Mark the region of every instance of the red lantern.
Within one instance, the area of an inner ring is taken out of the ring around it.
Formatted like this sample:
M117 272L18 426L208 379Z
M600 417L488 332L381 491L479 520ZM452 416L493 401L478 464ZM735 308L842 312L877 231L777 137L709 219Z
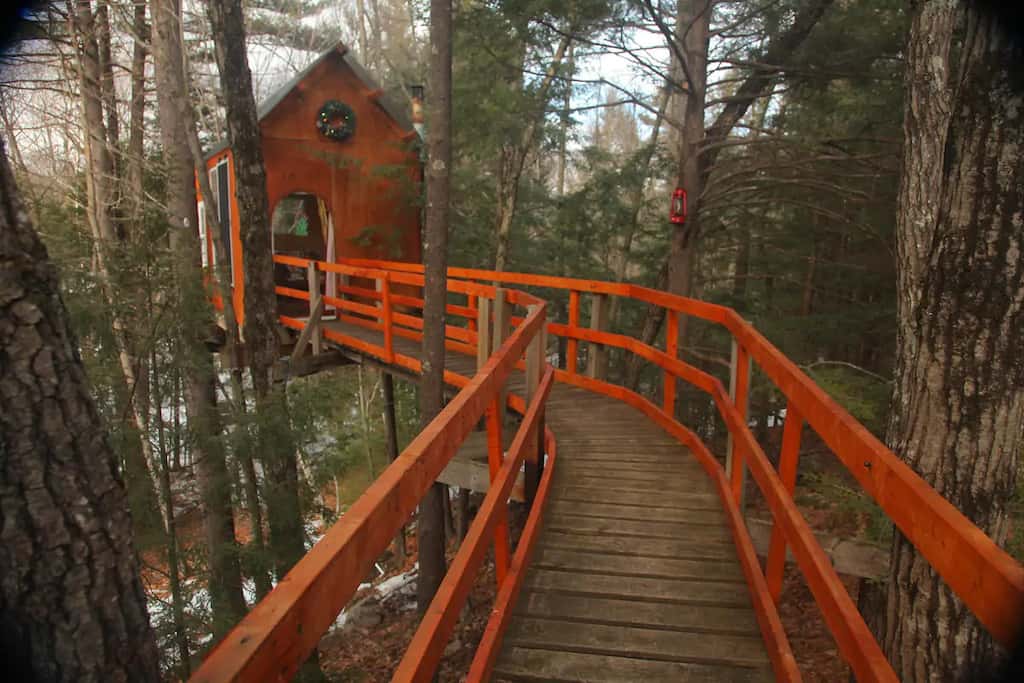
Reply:
M687 216L687 195L685 189L677 187L673 192L670 211L670 221L674 224L684 224Z

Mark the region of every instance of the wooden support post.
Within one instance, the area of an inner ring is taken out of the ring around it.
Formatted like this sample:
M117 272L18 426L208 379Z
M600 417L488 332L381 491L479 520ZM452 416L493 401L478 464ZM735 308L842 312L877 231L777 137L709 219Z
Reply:
M391 463L399 456L393 378L391 374L384 372L382 376L382 390L384 402L384 421L387 455ZM407 553L404 525L396 535L394 543L394 553L399 560L397 564L400 568L404 563Z
M577 373L578 351L578 340L569 336L566 343L566 369L569 374L573 375ZM579 326L579 291L572 290L569 294L568 324L570 328L575 328Z
M678 358L678 338L679 326L678 313L673 310L667 310L666 342L666 353L673 359ZM677 386L675 376L667 370L663 374L663 410L675 419L676 393Z
M310 314L307 326L312 326L311 335L312 351L313 355L319 355L322 347L322 340L319 328L319 323L323 308L323 303L321 293L321 278L315 262L310 262L307 267L307 277L308 281ZM315 314L318 309L321 314Z
M733 339L732 346L730 369L730 397L742 417L744 427L746 426L749 406L749 387L752 361L746 350ZM726 470L730 480L733 495L741 512L744 508L744 501L746 470L744 462L744 455L737 446L736 440L730 432L727 442L727 453Z
M489 482L493 484L502 466L504 457L502 427L502 417L505 411L498 395L492 401L486 414L488 454ZM509 565L510 558L509 541L509 534L507 520L507 506L497 513L494 533L495 555L495 569L497 584L500 588L504 581Z
M602 380L606 379L607 363L607 350L604 345L590 342L588 357L587 375L592 378ZM608 302L607 295L595 292L592 296L591 330L602 332L607 331Z
M386 362L390 364L394 362L393 327L393 309L391 301L391 294L390 277L388 273L384 273L382 277L379 281L380 285L382 308L382 318L384 341L385 346Z
M477 296L472 294L467 294L467 306L475 315L479 315L478 313ZM477 325L478 325L476 317L470 317L467 322L467 328L472 331L477 330Z
M491 354L491 300L486 298L480 298L477 313L477 370L479 371L486 363Z
M791 497L795 489L803 424L803 419L790 401L787 406L779 464L779 477ZM779 524L773 522L766 563L765 576L769 592L774 602L778 604L782 586L786 552L786 541Z
M528 346L525 354L526 376L526 404L528 409L537 391L544 371L544 356L545 330L543 324ZM524 465L524 497L528 508L532 506L539 482L540 442L529 446ZM538 305L530 305L528 309L528 315L532 315L537 309Z
M495 291L493 325L491 332L491 354L495 353L509 336L511 310L506 297L507 293L504 288L496 287ZM507 386L503 386L499 394L501 410L500 416L504 424L506 414Z

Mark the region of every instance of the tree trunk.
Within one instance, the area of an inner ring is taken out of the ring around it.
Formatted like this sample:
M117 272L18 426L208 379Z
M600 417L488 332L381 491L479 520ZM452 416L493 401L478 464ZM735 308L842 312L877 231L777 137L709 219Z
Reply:
M421 426L425 428L442 409L444 404L445 324L447 247L450 206L452 62L452 0L431 0L430 19L430 55L428 125L427 141L428 155L426 175L427 189L423 254L425 272L422 355L423 359L422 376L419 395ZM419 574L417 585L417 604L421 614L425 612L445 574L444 506L446 502L444 485L434 482L420 503L417 527Z
M384 372L382 378L382 391L384 408L383 417L386 449L389 462L393 462L399 456L399 449L397 431L397 424L395 408L394 382L391 374ZM405 528L403 527L395 537L394 546L394 551L399 566L404 565L407 554L405 538Z
M889 440L895 452L996 542L1004 543L1007 533L1007 507L1013 494L1018 457L1024 445L1024 365L1016 332L1024 328L1024 238L1018 213L1024 202L1024 162L1018 153L1024 144L1024 124L1019 109L1024 93L1017 66L1024 58L1022 46L981 3L954 3L935 0L915 6L907 52L903 171L897 223L898 269L898 356ZM885 614L876 620L884 649L901 681L965 681L989 669L998 652L986 632L903 536L897 532L893 544Z
M0 368L0 511L0 577L0 647L15 666L6 673L13 680L81 681L160 681L158 655L146 608L126 498L102 420L94 404L59 290L56 272L21 203L5 153L0 144L0 263Z
M166 508L170 527L166 542L168 572L174 627L174 638L180 662L177 674L184 679L190 675L190 647L184 615L184 600L181 583L178 540L171 480L170 458L165 434L166 428L163 418L163 403L157 355L153 352L150 365L154 375L153 388L153 397L157 409L155 413L160 463L161 502Z
M154 492L159 490L158 469L148 433L149 417L145 399L136 391L140 374L133 342L128 330L133 327L121 314L117 299L120 287L116 279L118 266L114 262L113 248L124 235L116 219L116 169L104 119L102 83L103 71L97 39L97 27L89 0L69 0L68 9L77 50L77 60L86 162L87 213L95 244L95 257L105 297L109 305L112 329L120 368L127 391L133 426L137 433ZM164 529L169 529L168 520L163 518Z
M677 21L673 38L680 42L672 54L674 80L687 86L686 102L678 144L677 186L687 190L689 215L685 224L672 226L666 285L670 292L684 296L692 294L693 270L700 238L700 216L703 191L721 149L715 144L725 140L756 100L768 93L782 66L802 44L834 0L813 0L801 9L789 27L769 44L759 66L745 79L709 128L704 129L704 106L706 102L708 26L711 5L703 0L678 0ZM665 314L661 307L649 306L641 334L643 343L651 344L658 335ZM639 375L639 362L630 360L627 379L634 388ZM680 319L679 344L685 346L688 318Z
M180 24L181 8L176 0L152 0L153 48L164 163L167 171L166 212L168 220L177 295L179 334L186 397L185 406L197 467L197 478L202 498L204 526L208 549L210 571L209 582L215 633L220 634L231 628L246 613L231 498L230 480L226 464L221 420L216 401L215 376L212 355L205 347L203 339L212 322L200 266L200 247L198 239L194 171L179 103L187 94L183 62Z
M127 147L125 168L126 184L127 215L131 225L130 238L138 242L142 225L144 201L143 169L144 163L144 122L146 100L145 93L145 72L150 35L146 20L146 3L139 0L135 5L133 16L133 55L131 71L131 93L129 127L129 138Z
M245 301L244 335L250 354L250 369L256 404L256 441L268 474L265 487L270 527L270 543L280 580L304 553L304 533L298 487L298 467L283 388L273 386L273 367L279 355L278 326L267 191L257 112L252 89L251 73L247 61L245 31L240 0L214 0L206 5L215 38L216 53L227 114L228 138L232 149L244 265Z

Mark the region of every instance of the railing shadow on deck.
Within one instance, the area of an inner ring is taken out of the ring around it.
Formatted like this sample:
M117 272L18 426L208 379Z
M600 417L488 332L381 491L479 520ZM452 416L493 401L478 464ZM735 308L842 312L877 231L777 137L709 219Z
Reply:
M449 372L445 380L464 389L437 420L428 427L276 589L213 651L195 677L199 680L251 679L248 673L290 675L307 655L351 595L355 587L484 410L497 414L496 400L514 365L531 365L535 373L547 363L519 361L531 340L543 356L542 331L567 339L567 369L544 371L544 387L554 379L617 398L640 410L693 451L719 492L777 680L794 681L801 678L776 611L788 545L843 656L859 681L896 681L896 676L793 499L802 428L809 425L999 643L1013 645L1024 600L1024 569L920 478L732 309L629 284L458 268L450 268L449 291L466 296L466 306L448 304L448 313L466 320L466 327L448 326L446 346L453 351L477 354L481 328L486 331L491 299L531 307L524 318L512 318L516 330L471 381ZM407 312L423 306L420 298L392 291L394 285L414 289L423 283L422 265L396 262L349 260L336 264L275 257L281 264L310 269L311 292L319 293L318 272L337 280L324 288L350 297L322 296L344 321L383 332L384 346L323 330L326 338L416 372L420 361L394 352L393 336L420 339L423 321ZM474 522L474 542L463 545L394 680L429 680L452 628L472 575L482 561L485 538L500 525L510 458L520 458L512 446L502 468L493 463L489 511ZM679 316L689 316L719 325L730 333L735 348L731 392L715 377L677 358ZM484 680L489 673L541 520L542 504L533 505L519 548L501 582L495 608L467 680ZM776 471L747 426L746 407L752 362L788 399L779 466ZM682 380L709 394L729 431L728 473L695 434L675 419L676 381ZM665 350L601 329L601 311L611 295L665 308L668 321ZM663 371L663 403L659 406L637 393L598 378L602 348L615 346L653 363ZM748 468L773 515L773 533L763 572L737 505ZM495 289L496 284L568 291L568 324L544 321L544 302L522 291ZM520 431L530 427L530 412L541 414L546 387L526 406L519 397L509 396L508 404L527 416ZM593 329L579 327L580 296L594 297ZM592 345L586 375L575 368L579 342ZM551 467L546 467L536 495L540 504L550 482ZM279 289L279 294L316 302L304 291ZM548 463L554 456L554 436L545 431ZM302 330L304 321L281 317L285 325ZM352 284L373 281L373 289Z

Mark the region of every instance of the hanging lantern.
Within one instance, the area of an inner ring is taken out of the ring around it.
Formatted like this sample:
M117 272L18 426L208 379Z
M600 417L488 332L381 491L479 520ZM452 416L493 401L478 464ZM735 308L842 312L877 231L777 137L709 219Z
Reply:
M674 224L684 224L687 216L687 195L685 189L678 187L673 192L670 211L670 221Z

